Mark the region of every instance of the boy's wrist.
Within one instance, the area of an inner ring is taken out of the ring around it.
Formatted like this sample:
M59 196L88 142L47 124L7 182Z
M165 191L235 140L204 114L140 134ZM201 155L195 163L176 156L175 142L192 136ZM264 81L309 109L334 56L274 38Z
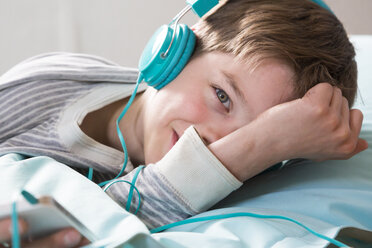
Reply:
M249 124L241 128L219 140L209 145L208 147L211 151L237 179L243 182L264 171L272 165L284 160L285 149L279 138L269 135L270 131L270 127L264 127L264 123L260 123L260 121L254 121Z

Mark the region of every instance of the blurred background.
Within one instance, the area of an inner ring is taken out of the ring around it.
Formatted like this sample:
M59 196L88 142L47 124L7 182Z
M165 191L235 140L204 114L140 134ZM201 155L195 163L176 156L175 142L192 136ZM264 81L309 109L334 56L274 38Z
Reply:
M186 5L184 0L52 0L0 0L0 75L17 63L31 56L46 52L59 51L86 53L102 56L123 66L136 67L142 50L153 33L160 25L169 23L172 18ZM343 23L349 34L372 34L372 0L324 0ZM181 21L191 26L198 19L191 12Z

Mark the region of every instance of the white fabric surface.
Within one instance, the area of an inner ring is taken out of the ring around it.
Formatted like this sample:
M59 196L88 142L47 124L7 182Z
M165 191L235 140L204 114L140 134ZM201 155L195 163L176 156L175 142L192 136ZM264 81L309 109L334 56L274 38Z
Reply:
M0 169L1 175L0 188L5 189L13 179L15 190L23 187L31 192L48 192L52 190L59 193L58 200L62 203L70 204L69 209L77 215L81 221L103 239L99 242L91 245L91 247L130 247L130 245L137 247L243 247L325 247L328 243L289 221L269 219L265 220L248 217L240 217L194 223L169 229L162 233L150 235L145 226L135 217L124 211L97 187L81 176L64 166L59 165L47 158L38 157L30 160L20 161L16 154L0 158L4 163ZM352 232L346 233L347 227L353 227L360 235L359 239L367 247L372 244L371 236L372 226L372 147L347 161L328 161L321 163L306 162L263 174L250 180L240 189L229 196L212 210L195 217L238 212L249 212L261 214L280 215L290 217L326 236L333 237L340 233L343 238L353 237ZM362 109L365 115L361 136L372 144L372 77L371 73L372 63L372 36L356 36L351 39L357 46L360 92L356 106ZM24 184L29 179L15 168L20 165L26 168L27 176L33 176L36 183ZM5 191L0 196L0 203L12 196L15 191ZM47 187L37 184L47 178L54 181ZM68 176L71 181L69 184L63 183L64 176ZM42 173L33 174L37 167L42 169ZM74 190L78 184L80 191ZM106 220L102 222L96 221L102 218Z

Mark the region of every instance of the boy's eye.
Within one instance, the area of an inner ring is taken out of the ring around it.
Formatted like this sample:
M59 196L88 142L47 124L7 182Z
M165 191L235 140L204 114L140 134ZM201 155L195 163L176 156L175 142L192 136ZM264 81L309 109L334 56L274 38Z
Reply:
M230 101L229 97L226 92L218 88L215 88L216 94L218 99L224 106L228 111L230 108Z

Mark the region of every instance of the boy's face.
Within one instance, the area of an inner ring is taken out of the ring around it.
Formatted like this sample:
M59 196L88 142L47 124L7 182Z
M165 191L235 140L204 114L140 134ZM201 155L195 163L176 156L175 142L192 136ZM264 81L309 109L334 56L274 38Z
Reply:
M191 60L175 80L159 91L149 88L145 94L147 103L144 114L144 134L143 138L145 163L153 163L158 161L168 152L183 133L190 125L194 126L207 145L217 140L252 121L261 113L273 106L291 100L293 91L292 82L293 73L287 65L276 60L266 60L253 71L247 65L234 60L233 56L221 53L208 53Z

